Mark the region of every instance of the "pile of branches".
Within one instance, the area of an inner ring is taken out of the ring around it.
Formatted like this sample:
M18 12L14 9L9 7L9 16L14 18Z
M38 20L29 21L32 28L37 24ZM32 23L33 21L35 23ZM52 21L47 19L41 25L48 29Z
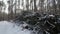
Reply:
M34 34L40 34L40 30L41 31L45 34L48 32L48 33L53 34L58 34L60 32L59 27L60 29L60 21L59 23L60 19L56 16L58 15L48 14L43 14L35 13L27 12L23 12L22 15L21 15L15 20L23 21L27 24L29 24L23 28L27 29L32 30L37 33ZM21 23L20 21L19 23ZM23 23L23 22L22 21L22 23Z

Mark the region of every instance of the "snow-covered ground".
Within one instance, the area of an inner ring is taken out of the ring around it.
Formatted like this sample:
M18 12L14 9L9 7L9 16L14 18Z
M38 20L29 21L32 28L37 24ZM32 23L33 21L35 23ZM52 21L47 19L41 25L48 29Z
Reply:
M10 22L6 21L0 21L0 34L31 34L31 31L24 29L26 30L22 30L22 27L20 27Z

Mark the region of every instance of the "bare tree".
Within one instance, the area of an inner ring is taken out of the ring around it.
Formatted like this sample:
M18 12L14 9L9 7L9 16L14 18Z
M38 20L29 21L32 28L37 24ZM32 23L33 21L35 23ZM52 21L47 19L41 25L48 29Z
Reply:
M36 12L37 11L36 0L34 0L34 11Z

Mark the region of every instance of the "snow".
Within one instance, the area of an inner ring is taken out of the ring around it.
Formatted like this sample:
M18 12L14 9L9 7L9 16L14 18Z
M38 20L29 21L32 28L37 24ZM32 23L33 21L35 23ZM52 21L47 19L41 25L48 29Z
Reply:
M31 31L27 30L28 29L20 30L23 28L16 25L13 23L6 21L0 21L0 34L31 34Z

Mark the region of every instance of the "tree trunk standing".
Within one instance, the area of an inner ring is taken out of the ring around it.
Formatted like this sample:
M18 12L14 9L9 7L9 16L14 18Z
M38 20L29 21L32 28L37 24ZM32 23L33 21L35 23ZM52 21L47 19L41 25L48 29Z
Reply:
M10 3L8 3L9 5L8 9L9 13L8 17L9 19L7 20L12 19L13 19L13 8L14 4L13 6L13 0L9 0L8 2Z
M24 12L24 0L22 0L22 4L23 10Z
M29 0L25 0L27 1L26 6L28 12L29 10Z
M60 0L56 0L57 2L57 10L60 15Z
M14 6L15 10L14 8L15 13L14 16L15 14L14 18L15 18L16 14L16 6L17 0L15 0L15 8Z
M18 7L20 10L20 0L18 0Z
M39 0L39 5L40 9L39 7L40 11L39 9L40 12L44 12L44 5L43 7L44 3L44 0Z
M34 11L33 8L34 3L33 5L34 0L31 0L30 3L31 10Z
M55 0L53 0L53 6L54 12L52 13L57 14L56 8L56 4Z
M43 1L41 0L41 10L43 13Z
M36 0L34 0L34 12L36 12L37 11Z

